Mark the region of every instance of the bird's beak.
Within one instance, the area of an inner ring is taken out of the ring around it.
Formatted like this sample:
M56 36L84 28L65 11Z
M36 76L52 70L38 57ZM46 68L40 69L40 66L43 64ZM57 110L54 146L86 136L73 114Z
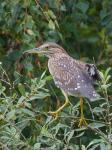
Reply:
M25 51L24 53L29 53L34 54L32 53L36 54L40 53L44 53L45 51L40 48L33 48L33 49Z

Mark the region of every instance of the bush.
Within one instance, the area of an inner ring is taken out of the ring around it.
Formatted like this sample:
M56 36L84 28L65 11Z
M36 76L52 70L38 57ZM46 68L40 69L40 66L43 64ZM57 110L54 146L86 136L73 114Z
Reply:
M73 0L69 1L55 0L26 1L16 0L15 1L11 0L10 1L6 0L1 2L0 9L0 56L1 60L0 67L0 149L11 150L29 150L33 149L37 150L41 149L56 150L92 150L96 149L106 150L111 149L112 141L112 100L111 93L112 95L111 77L112 69L111 71L112 41L111 43L112 36L111 27L112 23L111 19L112 15L111 10L112 6L112 2L104 0L92 1L79 0L77 1ZM64 98L59 89L55 86L51 76L49 74L47 67L47 59L43 56L37 56L28 55L24 58L23 51L36 47L43 43L45 41L51 41L56 42L63 46L71 56L84 61L96 64L101 72L102 80L99 86L98 91L103 98L99 101L91 103L85 100L84 111L89 126L78 128L80 112L78 98L70 97L71 105L65 108L60 114L59 118L55 120L48 114L49 110L56 110L63 102Z

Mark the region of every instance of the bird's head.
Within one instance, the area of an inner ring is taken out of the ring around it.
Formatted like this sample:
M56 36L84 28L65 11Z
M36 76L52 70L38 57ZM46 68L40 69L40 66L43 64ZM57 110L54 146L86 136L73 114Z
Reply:
M24 52L27 53L40 53L46 55L47 57L51 57L56 53L66 53L66 52L62 47L55 43L51 42L46 42L48 43L45 43L37 48L34 48L30 50Z

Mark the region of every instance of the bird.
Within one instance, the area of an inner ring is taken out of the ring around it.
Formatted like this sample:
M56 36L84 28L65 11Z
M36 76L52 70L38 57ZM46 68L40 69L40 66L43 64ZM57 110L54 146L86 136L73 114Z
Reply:
M65 103L61 106L55 111L50 111L49 114L50 114L56 118L57 118L59 114L70 102L68 97L69 95L77 97L81 98L80 99L80 109L81 115L79 121L79 127L83 126L87 126L87 124L88 124L84 115L83 108L84 99L86 98L92 101L98 100L100 97L100 96L96 91L94 87L95 82L101 80L101 77L99 71L95 65L93 64L86 63L79 60L75 59L68 55L68 54L64 49L63 47L53 42L46 42L36 48L34 48L30 50L25 51L25 53L36 53L36 54L40 53L48 57L48 67L49 71L53 78L54 82L57 87L61 89L63 96L64 94L65 99Z

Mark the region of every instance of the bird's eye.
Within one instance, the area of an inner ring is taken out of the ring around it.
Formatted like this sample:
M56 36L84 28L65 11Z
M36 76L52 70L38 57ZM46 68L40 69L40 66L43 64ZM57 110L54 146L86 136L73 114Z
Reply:
M47 46L43 49L48 50L48 46Z

